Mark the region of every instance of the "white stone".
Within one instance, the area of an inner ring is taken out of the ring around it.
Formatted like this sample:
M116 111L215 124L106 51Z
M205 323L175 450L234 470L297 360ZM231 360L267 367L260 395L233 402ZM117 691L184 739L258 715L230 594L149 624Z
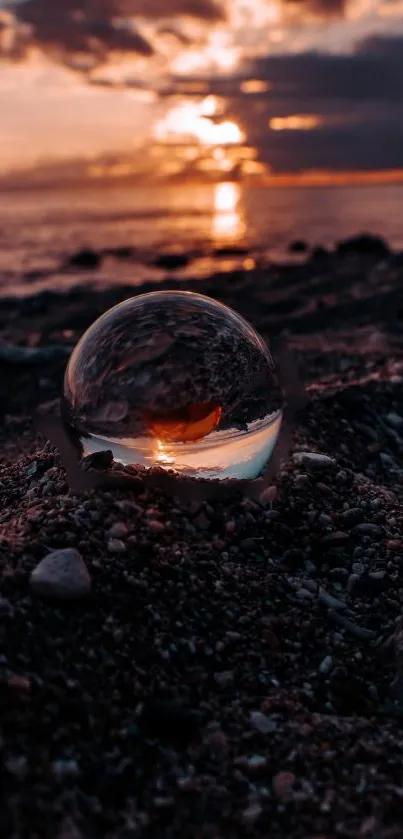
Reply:
M30 579L30 585L35 594L45 597L69 600L81 598L89 594L91 587L91 580L86 566L79 552L71 548L53 551L41 560L31 574Z

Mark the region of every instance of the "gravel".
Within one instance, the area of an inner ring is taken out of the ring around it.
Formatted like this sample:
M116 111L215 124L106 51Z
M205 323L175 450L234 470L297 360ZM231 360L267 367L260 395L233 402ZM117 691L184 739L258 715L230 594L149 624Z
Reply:
M63 600L75 600L89 595L91 588L91 579L85 564L79 552L71 547L66 549L53 551L43 558L31 573L30 578L30 585L33 592L43 597L56 598Z
M5 839L207 839L252 837L278 839L400 839L402 832L402 605L403 487L401 474L388 468L380 453L387 453L402 467L402 457L385 431L386 417L403 416L403 346L400 324L393 319L402 302L403 269L384 267L376 283L367 283L368 261L348 264L329 256L326 273L311 264L212 278L196 287L237 307L267 337L289 328L304 371L310 398L294 429L295 454L280 470L276 496L261 503L237 497L184 505L156 489L99 489L82 496L70 490L57 452L35 430L31 417L39 402L50 402L58 397L65 362L51 354L43 359L40 387L33 380L32 367L0 371L2 422L0 428L0 593L1 775L0 836ZM103 310L134 291L116 287L98 292L86 290L2 302L0 331L7 344L67 345ZM301 453L327 458L320 468L309 468ZM78 601L65 599L67 574L70 593L91 593ZM383 345L371 339L381 329L386 337ZM32 590L39 575L44 597Z

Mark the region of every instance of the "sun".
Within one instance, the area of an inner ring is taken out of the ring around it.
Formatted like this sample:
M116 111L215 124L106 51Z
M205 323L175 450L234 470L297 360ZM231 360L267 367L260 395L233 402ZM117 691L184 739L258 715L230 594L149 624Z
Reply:
M243 132L236 122L230 119L219 117L219 108L220 104L218 98L213 96L209 96L200 101L183 101L175 105L171 109L155 126L155 138L161 142L187 142L191 141L208 147L227 146L241 144L245 138Z

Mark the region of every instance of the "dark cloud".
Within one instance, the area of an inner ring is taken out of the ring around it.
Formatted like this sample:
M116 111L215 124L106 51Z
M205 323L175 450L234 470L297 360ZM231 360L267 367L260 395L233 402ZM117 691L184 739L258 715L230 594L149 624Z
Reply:
M336 56L321 54L279 56L256 62L255 69L259 77L271 81L272 87L265 99L253 102L247 97L234 97L233 107L238 117L249 126L249 140L258 148L260 156L277 170L300 170L312 168L341 169L386 169L403 167L403 36L368 39L358 44L356 52L349 56ZM308 131L274 131L269 129L269 122L273 117L292 114L316 114L322 119L321 127Z
M279 55L258 60L254 63L253 70L257 77L268 81L273 85L270 97L290 97L315 100L325 98L346 100L357 99L397 100L402 101L403 93L403 35L386 38L368 39L359 43L355 52L350 55L336 55L314 52L290 55Z
M302 15L307 13L322 17L339 17L344 15L345 9L347 4L347 0L282 0L285 8L300 11Z
M13 10L17 21L23 27L14 39L14 47L20 54L23 46L34 43L56 56L64 63L70 63L81 56L83 69L87 69L106 60L111 52L149 56L153 54L155 48L136 30L135 18L146 18L150 20L173 18L183 15L209 22L224 20L224 6L212 0L168 0L149 0L27 0L17 3L10 0L9 8ZM180 33L178 29L177 38L179 43ZM14 57L9 49L7 55Z

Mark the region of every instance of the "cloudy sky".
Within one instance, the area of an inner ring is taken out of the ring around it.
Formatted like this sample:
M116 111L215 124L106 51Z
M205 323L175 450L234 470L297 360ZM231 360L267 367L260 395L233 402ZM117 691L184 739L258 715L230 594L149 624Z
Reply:
M250 172L260 164L275 173L314 170L390 170L403 168L403 0L5 0L0 0L0 172L32 167L36 164L83 157L96 163L99 156L111 151L137 162L154 143L173 159L180 148L181 165L191 169L209 154L223 168L247 159Z

